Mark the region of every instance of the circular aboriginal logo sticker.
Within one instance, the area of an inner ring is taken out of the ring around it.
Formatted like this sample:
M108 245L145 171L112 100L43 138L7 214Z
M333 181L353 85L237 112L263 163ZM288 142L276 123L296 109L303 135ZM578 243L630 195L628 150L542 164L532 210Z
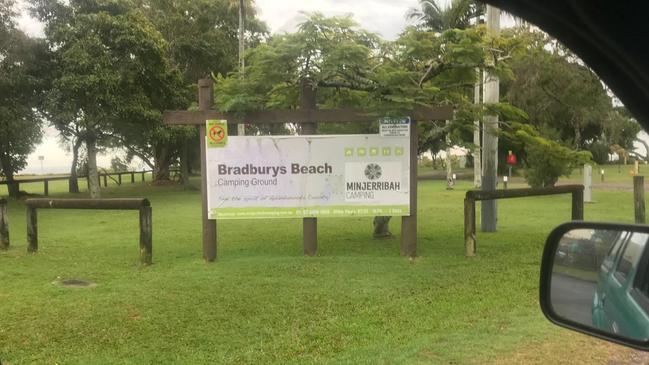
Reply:
M366 167L364 171L365 176L370 180L375 180L380 178L382 174L382 169L380 165L373 163L369 163Z

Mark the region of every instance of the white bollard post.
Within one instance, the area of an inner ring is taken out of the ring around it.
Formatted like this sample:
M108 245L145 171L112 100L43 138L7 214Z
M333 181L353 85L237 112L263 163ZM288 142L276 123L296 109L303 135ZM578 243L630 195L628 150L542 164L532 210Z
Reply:
M592 166L588 164L584 165L584 171L583 175L584 181L584 202L592 202Z

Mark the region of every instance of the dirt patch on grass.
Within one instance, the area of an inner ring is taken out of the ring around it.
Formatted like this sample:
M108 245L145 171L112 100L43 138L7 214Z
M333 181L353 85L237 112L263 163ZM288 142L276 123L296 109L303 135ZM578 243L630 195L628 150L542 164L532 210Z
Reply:
M571 332L566 332L554 338L544 342L531 342L524 345L514 352L498 358L479 362L483 364L503 364L507 365L522 364L529 365L544 364L583 364L632 365L649 364L649 353L635 350L591 337Z

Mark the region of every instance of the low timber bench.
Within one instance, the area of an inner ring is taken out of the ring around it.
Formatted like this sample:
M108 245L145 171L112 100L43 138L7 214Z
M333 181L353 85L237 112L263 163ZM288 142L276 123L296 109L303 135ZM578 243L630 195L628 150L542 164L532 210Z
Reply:
M479 190L471 190L467 191L464 201L464 228L465 256L474 256L476 252L476 221L475 202L478 201L539 196L562 194L572 194L572 220L583 220L584 212L583 185L562 185L562 186L539 188L527 188L489 191Z
M26 199L27 213L27 224L28 252L37 252L38 246L37 209L82 209L105 210L139 210L140 239L139 243L140 261L143 265L148 265L152 263L152 209L148 200L143 198L98 199L56 199L38 198L38 199Z

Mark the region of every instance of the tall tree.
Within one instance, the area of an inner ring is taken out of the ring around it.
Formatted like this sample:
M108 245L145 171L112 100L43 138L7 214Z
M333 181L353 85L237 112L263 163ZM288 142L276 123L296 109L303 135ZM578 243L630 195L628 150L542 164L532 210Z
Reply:
M373 34L358 28L357 24L349 17L340 17L326 18L320 14L316 13L300 26L297 33L274 36L270 41L250 50L248 56L245 80L240 80L237 73L218 80L216 97L217 106L225 111L244 113L248 111L266 108L293 108L299 105L299 86L305 82L316 92L319 105L362 103L360 95L366 95L372 88L373 81L364 76L370 73L372 66L380 56L372 57L374 51L379 52L379 39Z
M485 15L486 9L485 4L472 0L453 0L445 7L441 6L436 0L419 0L420 8L410 8L407 14L408 18L417 20L419 28L431 31L441 32L451 29L466 29L479 23L481 17ZM474 184L476 188L480 188L481 184L482 166L481 161L482 157L481 144L481 122L478 118L474 121L473 142ZM474 103L476 106L481 104L482 75L483 71L480 67L476 67L476 79L474 89ZM451 178L452 170L447 167L447 182ZM450 146L447 146L446 154L450 156Z
M14 19L16 15L15 5L15 0L0 0L0 42L2 42L3 49L8 41L11 33L16 29L16 25Z
M505 97L509 102L526 111L529 116L529 120L545 137L556 138L575 149L586 149L590 143L601 138L604 127L612 118L616 118L611 98L597 75L580 61L574 54L542 32L529 30L525 28L510 29L504 36L511 39L515 38L518 50L509 62L516 77L503 85Z
M42 42L30 38L16 28L13 18L15 14L14 9L14 2L10 0L0 0L0 96L0 162L0 173L8 182L9 195L16 198L19 194L18 185L14 181L14 174L25 167L28 154L32 152L35 146L41 139L41 120L36 111L43 86L41 76L44 71L45 54Z
M160 33L167 43L165 50L167 59L181 74L186 86L193 89L197 80L211 74L226 74L237 69L239 0L134 0L136 5L146 16ZM138 156L154 170L155 181L163 182L169 179L169 169L171 164L180 159L183 181L187 183L187 176L192 156L198 156L198 135L194 128L166 126L160 123L146 133L132 133L119 142L127 146L130 154ZM255 17L255 11L251 1L244 1L246 24L245 41L254 47L267 33L266 26Z
M622 150L627 154L636 158L642 161L649 161L649 146L646 141L640 138L639 134L642 130L641 126L628 111L624 106L614 107L608 114L608 118L603 121L601 134L597 140L590 142L588 148L593 155L593 159L600 158L595 162L603 164L608 162L608 156L611 151ZM638 143L644 147L645 151L644 155L635 149L634 143ZM601 156L596 156L598 151L601 151ZM625 160L621 155L620 161Z
M162 110L187 106L187 100L179 73L173 70L165 56L166 42L142 13L132 7L131 1L73 0L69 1L41 0L35 4L34 12L45 24L45 31L55 64L52 70L52 87L48 90L46 110L48 117L61 132L63 136L72 136L83 141L86 147L91 197L99 197L99 184L96 161L97 146L105 146L132 135L149 133L157 125L161 123Z
M444 138L444 134L450 133L451 143L471 148L471 137L475 129L474 121L487 113L497 113L508 118L518 119L524 115L520 110L504 102L488 106L473 104L474 87L477 80L475 69L480 68L493 72L503 79L508 79L512 77L508 63L501 60L508 58L509 50L505 49L491 37L486 37L484 27L473 27L465 30L455 29L442 32L424 31L414 28L407 29L396 42L396 51L387 64L410 74L403 85L409 87L400 89L402 98L408 99L411 92L415 101L424 105L443 104L455 106L454 120L447 126L428 124L422 127L420 147L446 147L447 144L436 142L439 138ZM488 65L486 61L490 59L496 60ZM438 148L430 151L436 153Z
M179 69L187 83L195 84L197 80L211 73L224 75L237 69L238 62L239 0L138 0L147 16L168 43L167 53L175 66ZM244 4L246 24L245 39L249 47L253 47L266 37L268 31L266 25L257 18L252 0L245 0Z
M409 9L406 15L409 19L414 19L422 29L440 32L450 29L466 29L477 23L477 19L485 14L485 4L474 0L453 0L445 7L441 5L435 0L419 0L419 8L413 8Z

